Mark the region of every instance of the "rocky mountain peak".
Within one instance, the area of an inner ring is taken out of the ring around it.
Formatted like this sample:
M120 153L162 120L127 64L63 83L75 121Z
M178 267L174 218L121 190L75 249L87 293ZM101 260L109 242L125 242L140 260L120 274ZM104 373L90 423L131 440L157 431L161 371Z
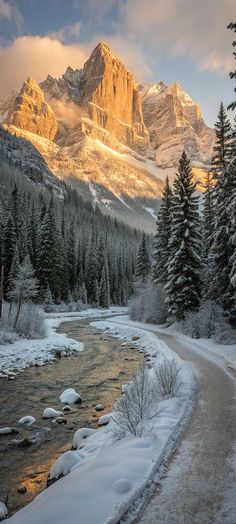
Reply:
M42 90L35 80L31 77L28 77L27 81L24 83L20 92L15 99L13 104L8 113L6 123L26 130L43 137L53 140L57 131L57 123L53 113L50 107L45 100L44 94Z
M184 91L178 82L175 82L169 86L161 82L153 84L143 84L139 86L139 90L142 100L142 105L145 124L149 132L150 139L155 153L157 164L165 168L171 168L176 166L184 148L191 160L199 166L203 167L209 163L213 149L214 133L212 129L208 128L202 118L201 110L197 103Z

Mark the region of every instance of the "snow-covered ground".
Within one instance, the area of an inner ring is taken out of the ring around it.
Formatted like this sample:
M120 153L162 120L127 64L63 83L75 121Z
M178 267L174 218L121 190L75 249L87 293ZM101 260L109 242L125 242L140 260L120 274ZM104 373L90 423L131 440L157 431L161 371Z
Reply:
M0 345L0 378L6 377L13 378L22 370L30 366L35 365L41 366L56 359L55 352L60 351L62 356L66 353L71 353L83 350L83 344L70 338L63 334L54 332L60 323L69 320L79 320L89 318L96 318L106 316L109 314L120 314L127 312L127 308L115 307L103 310L94 308L75 313L54 313L48 314L46 321L47 335L44 339L20 339L11 344Z
M121 324L129 325L134 327L138 327L150 331L157 331L172 335L178 337L179 340L187 341L192 347L196 351L198 350L202 352L206 355L206 352L213 356L219 357L222 361L224 365L232 369L236 370L236 344L218 344L214 342L210 339L205 338L193 339L193 338L183 334L176 329L175 325L165 328L155 324L148 324L143 322L139 322L130 320L128 315L116 316L116 323Z
M144 493L150 493L158 479L161 468L173 450L191 414L193 401L194 382L191 367L186 363L176 356L180 369L182 384L177 396L159 401L157 413L153 419L147 422L145 434L141 437L128 436L114 443L112 429L112 415L108 425L91 432L86 430L76 435L77 450L68 452L60 457L55 463L51 472L51 476L59 476L62 472L69 473L39 495L27 506L14 515L8 522L19 524L44 524L48 522L52 524L77 524L78 520L82 524L110 524L118 522L122 516L127 510L131 511L133 517L138 508L137 499L141 500ZM153 370L165 357L172 358L173 354L166 344L158 339L154 334L134 326L125 324L126 317L120 317L120 323L116 322L116 318L92 322L92 326L97 329L105 330L114 337L122 339L124 344L131 341L133 346L147 353L154 367L148 372L153 375Z

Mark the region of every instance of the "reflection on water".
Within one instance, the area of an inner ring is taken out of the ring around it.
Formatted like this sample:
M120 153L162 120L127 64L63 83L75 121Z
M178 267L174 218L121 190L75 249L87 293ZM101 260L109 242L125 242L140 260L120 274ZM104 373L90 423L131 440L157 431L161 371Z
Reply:
M0 436L0 500L4 500L8 496L9 513L13 513L31 500L41 491L45 488L47 476L51 466L57 457L63 452L71 448L72 438L74 432L78 427L89 426L96 428L99 416L111 411L113 405L120 393L120 386L131 378L138 366L142 355L130 346L121 347L121 341L110 338L107 334L92 330L89 326L89 321L73 321L62 324L58 331L67 333L69 337L82 341L85 345L85 350L77 355L61 359L50 365L39 367L32 367L25 371L14 381L0 380L1 391L0 408L0 426L16 426L20 431L19 435ZM66 415L67 425L58 425L49 420L43 420L42 415L44 408L49 406L59 410L63 407L58 400L60 393L68 387L73 387L81 393L83 400L82 405L74 405L71 412ZM26 438L35 438L37 443L26 448L10 448L9 443L15 438ZM23 415L33 415L38 422L31 428L24 428L17 426L17 422ZM104 403L105 409L100 415L94 409L97 403ZM20 495L17 490L24 485L27 489L26 493Z

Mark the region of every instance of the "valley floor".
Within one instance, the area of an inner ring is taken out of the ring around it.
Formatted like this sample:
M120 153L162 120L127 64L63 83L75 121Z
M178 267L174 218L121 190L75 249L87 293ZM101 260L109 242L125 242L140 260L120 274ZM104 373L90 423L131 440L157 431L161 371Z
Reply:
M170 330L160 329L156 326L130 321L126 315L93 322L92 326L126 342L131 341L134 336L140 337L132 343L134 347L147 353L154 367L165 355L170 356L175 352L182 372L183 387L179 396L162 402L161 408L149 429L149 435L138 439L132 437L113 443L109 425L96 431L86 439L86 444L82 449L73 452L73 465L66 465L70 473L42 493L30 504L12 517L9 521L19 524L66 524L75 524L79 521L83 524L110 524L118 522L131 522L179 524L222 523L233 524L236 520L235 488L236 480L234 466L236 462L234 452L236 429L234 375L226 365L229 358L229 352L226 357L212 354L211 343L205 345L205 341L195 341ZM198 385L196 404L190 424L185 430L191 416L194 399L194 384L192 368ZM235 362L236 347L231 345L230 354L231 364ZM183 439L178 450L174 451L184 430ZM146 504L142 517L138 516ZM215 353L220 351L218 346Z

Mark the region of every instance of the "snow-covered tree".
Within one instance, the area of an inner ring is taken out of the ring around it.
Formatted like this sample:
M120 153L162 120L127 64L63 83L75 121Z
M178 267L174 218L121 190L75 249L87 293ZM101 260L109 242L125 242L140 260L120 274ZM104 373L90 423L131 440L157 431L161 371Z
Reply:
M110 304L110 300L109 281L109 277L107 273L107 268L104 264L102 271L100 284L99 293L99 303L102 308L109 308Z
M221 103L217 119L215 123L215 130L216 140L214 148L214 155L212 159L212 173L216 181L221 177L224 176L225 171L229 163L231 158L232 148L232 128L225 109L223 103Z
M4 229L3 234L2 260L3 266L4 264L4 268L5 280L4 278L5 286L4 284L5 292L7 289L8 281L8 277L11 267L13 259L15 253L16 239L17 241L15 230L14 222L11 213L9 213Z
M47 312L52 312L53 310L54 304L51 291L49 285L50 284L47 284L46 293L45 291L44 300L44 310Z
M195 310L199 307L201 292L201 255L202 249L201 245L200 224L198 198L195 194L196 185L193 183L191 165L184 151L179 162L178 173L174 182L173 200L172 207L172 216L171 235L169 243L169 252L168 277L166 286L168 310L169 314L178 320L182 320L187 311Z
M154 245L153 276L154 281L161 284L166 284L167 278L167 270L169 255L168 243L170 238L171 226L171 214L172 194L172 190L170 186L168 177L167 176L165 183L163 191L161 207L157 218L157 229L155 237Z
M147 241L145 233L143 233L142 239L140 243L137 255L137 259L136 276L140 282L144 283L147 282L148 277L150 273L151 267L151 261L147 244Z
M230 29L234 31L236 34L236 22L232 22L228 25L228 29ZM236 68L234 71L230 72L229 76L236 84ZM234 110L236 107L236 100L234 100L228 107L228 109L230 109ZM233 48L236 46L236 40L234 40L232 44ZM236 60L236 52L233 51L233 55ZM235 84L234 91L236 94L236 86Z
M38 296L38 281L35 277L33 268L28 254L20 265L16 274L12 281L12 286L10 291L8 295L10 300L16 303L18 307L14 324L14 327L16 327L20 312L21 307L23 303L32 301L34 299Z

